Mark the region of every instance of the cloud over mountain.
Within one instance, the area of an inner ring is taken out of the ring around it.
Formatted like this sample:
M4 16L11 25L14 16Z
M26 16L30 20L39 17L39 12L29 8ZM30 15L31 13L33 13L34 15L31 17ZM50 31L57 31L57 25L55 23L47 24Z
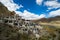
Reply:
M1 2L9 9L7 10L14 11L21 16L23 16L21 17L25 19L32 20L39 19L45 17L45 15L44 14L38 15L37 15L26 10L23 11L25 12L17 11L16 10L24 6L20 5L19 5L13 2L15 1L12 0L0 0L0 2ZM37 2L41 2L39 1L37 0Z
M44 14L38 15L37 15L26 10L23 11L25 12L15 11L15 12L21 16L22 16L23 19L32 20L40 19L41 18L45 17L45 15Z
M51 11L49 14L49 16L52 17L56 16L60 16L60 9L54 11Z
M14 0L0 0L0 2L1 2L9 9L7 10L14 11L24 6L21 5L17 5L17 4L12 1Z

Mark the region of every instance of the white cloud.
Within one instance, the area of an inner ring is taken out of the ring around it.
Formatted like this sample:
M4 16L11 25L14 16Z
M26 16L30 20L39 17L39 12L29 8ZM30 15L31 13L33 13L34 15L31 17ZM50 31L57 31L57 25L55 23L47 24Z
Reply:
M49 9L55 8L59 8L60 7L60 3L57 2L57 0L52 0L54 1L46 1L44 4L49 7Z
M60 16L60 8L59 10L53 11L49 13L49 16L52 17L56 16Z
M39 5L41 5L43 1L44 0L36 0L36 3Z
M54 8L51 7L47 7L49 8L45 11L49 11Z
M22 12L18 11L14 11L17 12L15 13L20 15L18 16L22 16Z
M22 16L23 19L32 20L40 19L41 18L45 17L45 15L44 14L38 15L35 14L27 11L28 10L24 10L23 14L22 12L20 12L14 11L17 13L21 16Z
M19 7L17 4L12 1L14 0L0 0L0 2L1 2L9 9L7 10L14 11L24 6L21 5Z
M15 11L17 13L15 14L20 14L18 15L22 16L22 18L30 20L34 20L39 19L45 17L45 15L44 14L38 15L35 14L27 11L28 10L24 10L24 12L18 11L16 11L18 9L24 6L20 5L19 7L17 4L12 1L14 0L0 0L0 2L1 2L11 11ZM40 1L36 1L39 2L43 0L38 0Z

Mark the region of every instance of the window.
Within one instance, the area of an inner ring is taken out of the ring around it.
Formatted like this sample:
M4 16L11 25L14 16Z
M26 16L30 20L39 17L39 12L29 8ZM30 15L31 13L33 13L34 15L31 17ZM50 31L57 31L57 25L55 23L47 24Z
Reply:
M27 29L24 30L27 31Z
M10 17L5 17L8 18Z
M22 26L22 24L18 24L21 26Z
M18 25L18 23L14 23L14 25Z
M12 18L14 18L13 16Z
M23 31L27 31L27 29L23 29Z
M11 23L12 23L12 19L11 21L8 22Z
M3 21L6 23L9 21L7 20Z
M20 20L19 18L18 20Z

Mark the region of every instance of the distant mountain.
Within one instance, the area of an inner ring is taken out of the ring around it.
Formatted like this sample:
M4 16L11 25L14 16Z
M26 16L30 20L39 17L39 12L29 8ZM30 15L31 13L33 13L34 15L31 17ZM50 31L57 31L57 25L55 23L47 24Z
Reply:
M34 20L32 21L37 23L38 22L47 22L56 21L60 21L60 16L56 16L56 17L44 18L42 18L38 20Z

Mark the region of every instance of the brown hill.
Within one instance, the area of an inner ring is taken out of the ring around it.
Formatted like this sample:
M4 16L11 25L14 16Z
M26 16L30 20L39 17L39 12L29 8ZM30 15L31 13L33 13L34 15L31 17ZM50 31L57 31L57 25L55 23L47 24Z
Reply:
M60 16L56 16L56 17L44 18L42 18L38 20L34 20L32 21L36 23L43 22L47 22L56 21L60 21Z
M10 15L11 16L15 14L15 12L13 12L15 11L11 12L6 8L8 7L5 7L0 1L0 16L9 16Z

